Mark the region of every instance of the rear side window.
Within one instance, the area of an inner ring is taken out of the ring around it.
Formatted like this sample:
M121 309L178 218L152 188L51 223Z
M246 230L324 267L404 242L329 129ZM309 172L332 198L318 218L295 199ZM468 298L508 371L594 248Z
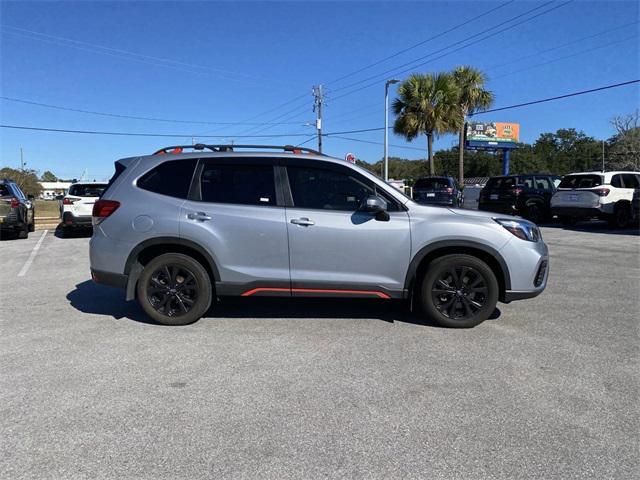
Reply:
M569 175L564 177L560 183L559 188L589 188L596 187L602 185L602 176L590 174L584 175Z
M12 193L8 187L8 186L4 184L0 184L0 196L12 196Z
M442 189L452 187L450 180L446 178L423 178L417 180L414 185L414 188L435 189Z
M536 177L535 180L536 185L536 189L550 190L551 188L548 178L544 177Z
M73 196L86 197L100 197L108 185L104 184L75 184L70 186L69 191L69 195Z
M186 199L188 195L197 159L187 159L185 160L176 160L164 162L142 176L137 182L137 186L145 190L177 198Z
M274 175L274 169L272 165L248 165L226 164L204 164L200 181L202 202L274 206L277 204Z
M516 184L516 177L494 177L490 178L486 185L486 189L511 189L515 188Z
M623 177L624 185L625 188L638 188L640 187L638 179L638 176L634 174L623 174L622 177Z

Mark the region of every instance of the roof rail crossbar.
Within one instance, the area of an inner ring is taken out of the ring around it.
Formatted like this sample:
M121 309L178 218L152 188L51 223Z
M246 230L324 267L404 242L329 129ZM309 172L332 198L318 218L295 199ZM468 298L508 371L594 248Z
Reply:
M318 155L325 155L317 151L309 148L290 145L279 146L271 145L212 145L197 143L199 144L187 145L178 145L165 147L154 152L154 155L165 154L174 154L183 153L183 149L191 149L195 151L209 150L213 152L232 152L238 149L257 149L280 150L293 153L308 153Z

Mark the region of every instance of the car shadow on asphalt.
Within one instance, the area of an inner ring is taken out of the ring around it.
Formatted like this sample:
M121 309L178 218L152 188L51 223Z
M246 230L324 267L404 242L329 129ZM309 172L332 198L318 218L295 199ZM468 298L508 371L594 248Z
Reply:
M210 319L374 319L390 323L399 322L429 327L442 328L431 320L420 314L411 312L407 302L372 299L314 298L300 298L256 297L252 298L236 297L225 297L214 302L204 318ZM158 325L149 319L136 301L125 301L123 290L100 285L89 280L78 284L74 290L68 293L66 297L74 308L83 313L109 316L116 319L126 319L141 323ZM498 319L502 313L497 307L488 320Z
M91 238L93 231L91 227L87 227L73 228L71 229L67 227L65 228L61 222L56 228L54 234L57 238L61 238L65 239L72 238Z

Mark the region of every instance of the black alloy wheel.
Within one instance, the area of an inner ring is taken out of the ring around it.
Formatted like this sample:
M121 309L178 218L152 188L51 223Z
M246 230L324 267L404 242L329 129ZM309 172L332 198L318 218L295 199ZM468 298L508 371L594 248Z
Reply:
M147 285L147 299L153 308L158 312L169 317L176 317L186 314L191 310L197 299L199 287L193 272L181 265L164 265L153 272Z
M169 325L186 325L194 322L201 318L207 311L212 303L213 291L211 280L207 271L202 264L192 257L184 254L174 253L168 253L157 256L145 265L137 283L136 291L138 301L147 315L160 324Z
M482 260L474 256L466 254L450 254L433 260L427 267L420 289L421 304L427 315L441 325L446 327L467 328L475 326L487 319L494 311L498 300L499 286L495 275L491 268Z
M454 266L442 272L433 284L431 290L433 301L436 307L442 314L451 319L469 320L486 304L488 289L486 279L475 269L465 266Z

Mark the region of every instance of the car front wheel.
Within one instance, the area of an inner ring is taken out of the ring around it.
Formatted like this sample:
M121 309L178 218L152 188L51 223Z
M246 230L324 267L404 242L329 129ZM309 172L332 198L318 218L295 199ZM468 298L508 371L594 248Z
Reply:
M470 255L460 254L453 254L441 257L431 262L428 267L421 286L421 302L426 314L439 324L446 327L463 328L474 327L488 318L494 311L498 300L499 288L495 275L489 266L481 260Z
M186 325L194 322L201 318L209 309L212 299L212 288L211 281L207 272L201 264L193 258L183 254L170 253L158 256L149 262L144 268L137 285L137 298L144 311L156 322L166 325Z

